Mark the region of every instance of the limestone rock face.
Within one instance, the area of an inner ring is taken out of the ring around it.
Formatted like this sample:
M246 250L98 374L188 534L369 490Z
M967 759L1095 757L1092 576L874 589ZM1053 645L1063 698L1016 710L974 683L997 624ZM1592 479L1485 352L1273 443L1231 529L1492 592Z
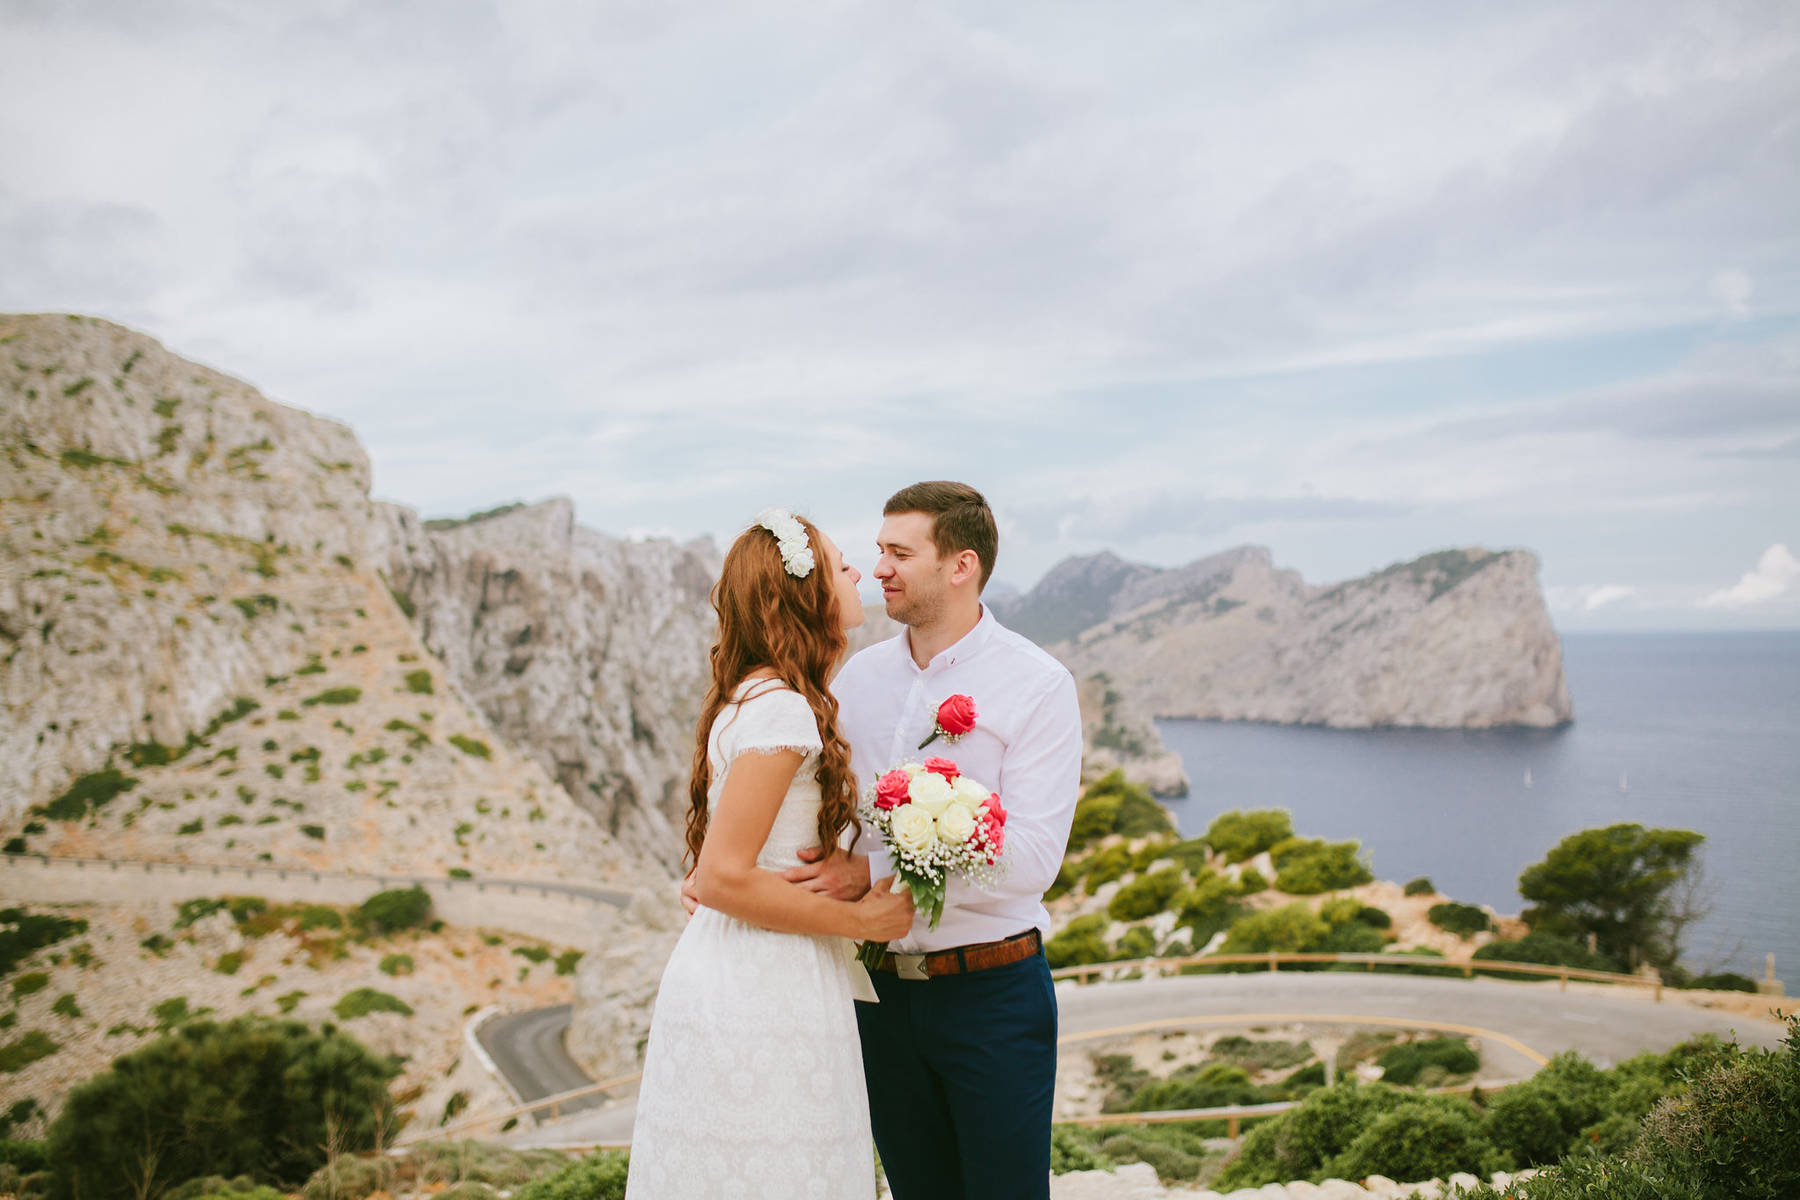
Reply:
M1081 678L1102 672L1118 691L1156 716L1317 724L1338 727L1410 726L1456 728L1557 725L1572 720L1572 705L1563 675L1561 647L1538 586L1538 560L1527 551L1446 550L1333 586L1309 586L1294 572L1276 568L1265 548L1243 547L1167 573L1107 572L1117 583L1103 619L1049 647ZM1045 583L1094 577L1078 564L1064 564ZM1100 602L1092 594L1083 600L1090 610Z
M715 631L708 596L720 564L712 543L626 542L577 526L570 501L559 499L458 522L420 522L415 513L397 506L378 505L387 531L386 567L392 586L414 612L419 633L500 735L554 776L623 846L673 869L680 858L695 726L707 682L707 650Z
M242 382L175 357L147 336L84 317L0 317L0 451L5 457L0 555L0 755L0 825L27 848L55 854L432 874L451 871L661 888L668 872L610 836L544 769L520 759L474 706L455 670L433 656L382 582L394 521L368 501L368 459L345 426L269 401Z

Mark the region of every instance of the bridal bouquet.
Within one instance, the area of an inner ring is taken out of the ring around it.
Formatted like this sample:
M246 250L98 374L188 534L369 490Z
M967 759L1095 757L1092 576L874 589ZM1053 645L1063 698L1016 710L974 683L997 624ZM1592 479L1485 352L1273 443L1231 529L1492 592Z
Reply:
M882 775L868 792L858 814L865 823L879 830L895 867L894 891L904 887L911 892L916 907L934 929L941 918L949 876L954 873L984 887L995 882L1005 843L1006 814L998 794L963 774L954 761L934 756L923 763L906 762ZM876 967L886 949L885 943L863 942L857 956L866 966Z

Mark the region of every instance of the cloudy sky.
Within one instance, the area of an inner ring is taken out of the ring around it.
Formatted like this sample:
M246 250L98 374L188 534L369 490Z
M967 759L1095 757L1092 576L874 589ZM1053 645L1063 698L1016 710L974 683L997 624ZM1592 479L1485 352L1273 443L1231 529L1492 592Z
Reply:
M1062 557L1103 548L1160 565L1255 541L1314 581L1343 578L1452 544L1532 548L1562 628L1800 628L1800 5L1765 2L933 4L332 0L254 6L222 0L0 0L0 309L101 314L356 430L374 458L376 493L438 516L567 494L586 525L621 534L732 536L764 503L785 502L813 513L863 561L886 494L917 477L963 477L985 488L1003 519L1000 579L1026 587Z

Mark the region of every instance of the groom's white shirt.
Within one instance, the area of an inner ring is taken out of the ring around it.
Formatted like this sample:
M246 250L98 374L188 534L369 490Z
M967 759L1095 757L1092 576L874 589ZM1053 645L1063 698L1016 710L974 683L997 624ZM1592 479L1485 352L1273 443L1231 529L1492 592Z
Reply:
M1060 869L1079 791L1082 744L1081 721L1074 680L1062 664L1027 639L1001 626L985 607L974 629L920 669L911 657L909 630L857 653L832 684L840 705L840 728L850 744L857 781L865 791L879 775L904 761L939 756L955 761L963 773L999 793L1007 814L1004 868L995 887L984 890L954 876L948 886L944 911L935 931L920 917L907 937L891 944L898 951L916 953L1001 939L1035 926L1048 936L1050 919L1041 899ZM971 696L977 709L976 727L954 744L940 737L922 750L918 746L934 728L937 707L953 693ZM892 865L876 831L866 829L855 849L869 855L871 880L890 874Z

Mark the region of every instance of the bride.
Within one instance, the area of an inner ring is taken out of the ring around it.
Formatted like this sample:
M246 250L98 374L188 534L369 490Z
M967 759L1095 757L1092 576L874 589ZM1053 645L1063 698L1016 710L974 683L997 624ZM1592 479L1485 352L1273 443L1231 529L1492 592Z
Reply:
M874 885L860 901L843 901L791 886L778 873L799 865L802 847L839 845L856 832L856 785L827 680L848 646L844 631L862 622L857 572L817 527L782 510L767 510L730 548L712 598L720 621L691 779L687 843L699 905L665 967L649 1037L632 1141L627 1200L696 1200L703 1197L874 1197L872 1143L853 997L867 986L848 939L887 941L905 935L912 923L911 896Z

